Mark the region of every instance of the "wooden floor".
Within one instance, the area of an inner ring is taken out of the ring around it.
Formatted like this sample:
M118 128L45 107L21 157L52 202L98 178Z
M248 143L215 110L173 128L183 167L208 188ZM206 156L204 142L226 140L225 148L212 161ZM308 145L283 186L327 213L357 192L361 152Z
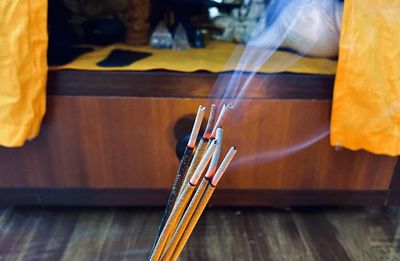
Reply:
M400 260L399 230L400 210L394 209L385 209L379 212L367 211L361 208L304 208L300 209L285 210L271 209L208 209L205 216L203 216L182 255L180 260L312 260L343 260ZM131 260L146 260L160 217L161 209L97 209L67 208L11 208L0 210L0 260Z

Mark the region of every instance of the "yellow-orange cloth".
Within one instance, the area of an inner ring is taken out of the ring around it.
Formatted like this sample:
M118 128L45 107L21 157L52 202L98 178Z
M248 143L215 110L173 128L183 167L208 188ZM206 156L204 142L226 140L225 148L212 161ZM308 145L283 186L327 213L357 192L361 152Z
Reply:
M45 112L45 85L47 74L47 61L46 57L47 45L47 0L0 0L0 77L1 81L0 86L0 145L10 147L15 147L23 145L26 140L34 138L38 134L41 121Z
M346 0L345 3L340 45L338 68L335 83L331 123L331 145L336 146L342 146L353 150L364 149L377 154L400 155L400 0Z
M153 49L149 47L131 47L127 45L117 44L106 47L98 47L92 52L83 55L66 65L57 67L52 67L51 70L64 69L91 70L125 70L144 71L157 69L184 72L193 72L202 70L216 73L226 71L231 71L235 69L234 64L226 65L235 48L243 48L243 46L227 42L211 41L207 43L206 48L201 48L197 49L193 48L183 51L176 51L169 49ZM259 72L268 73L286 72L312 74L334 75L336 70L337 61L329 59L303 57L296 54L284 51L277 51L271 57L259 70ZM153 56L135 62L128 66L120 67L100 67L95 64L106 58L112 50L116 48L135 51L148 52ZM251 70L252 65L249 65L247 71ZM289 67L287 61L291 61Z

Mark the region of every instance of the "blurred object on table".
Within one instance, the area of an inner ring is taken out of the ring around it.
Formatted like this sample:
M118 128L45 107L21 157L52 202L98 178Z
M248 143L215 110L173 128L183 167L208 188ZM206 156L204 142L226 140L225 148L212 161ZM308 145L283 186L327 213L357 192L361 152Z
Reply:
M266 5L264 0L255 0L253 1L243 1L243 4L239 7L233 8L229 13L225 12L221 12L217 7L212 7L208 9L209 13L210 19L213 19L213 23L215 27L221 30L221 32L213 35L213 39L228 41L234 41L242 43L247 42L255 29L258 23L259 19L263 16L265 9Z
M163 21L160 21L152 34L150 41L150 44L152 48L161 49L167 49L172 47L173 43L173 41L172 36L167 27Z
M195 32L192 42L193 49L194 48L204 48L205 46L203 35L201 29L196 29Z
M129 0L129 8L127 12L127 17L126 21L127 29L126 35L125 42L132 45L147 45L149 42L149 35L150 25L149 21L150 11L150 0Z
M173 41L173 49L176 50L186 50L190 48L190 47L186 31L185 30L182 25L183 24L178 24L178 25L175 31Z

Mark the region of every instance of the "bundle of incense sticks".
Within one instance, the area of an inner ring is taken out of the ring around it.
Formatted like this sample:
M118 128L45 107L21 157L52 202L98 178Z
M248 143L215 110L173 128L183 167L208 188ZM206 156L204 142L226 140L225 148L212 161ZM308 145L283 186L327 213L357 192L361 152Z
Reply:
M223 106L217 120L215 122L216 106L212 104L206 129L193 155L196 140L205 111L205 107L199 106L189 141L180 164L159 228L149 259L150 261L167 260L176 260L183 248L213 193L218 182L221 178L236 152L235 146L231 148L217 170L218 161L221 150L223 133L222 129L222 125L228 111L231 107L227 105ZM203 178L202 177L207 165L209 166Z

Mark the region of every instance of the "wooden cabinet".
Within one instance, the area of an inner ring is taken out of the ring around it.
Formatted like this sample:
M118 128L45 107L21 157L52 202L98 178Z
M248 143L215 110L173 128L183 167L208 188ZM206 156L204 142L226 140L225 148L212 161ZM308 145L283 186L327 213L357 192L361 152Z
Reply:
M144 73L104 73L61 71L50 73L49 78L47 113L38 138L17 149L0 148L0 202L4 204L139 205L164 205L179 162L175 149L178 140L190 131L190 124L179 124L192 120L199 104L208 105L214 102L223 102L216 97L207 98L215 76L210 74ZM223 180L214 201L217 205L373 204L385 204L388 198L397 158L375 155L361 151L336 150L329 145L329 126L331 102L332 79L325 76L289 75L271 76L271 81L250 96L244 98L238 111L231 115L225 125L224 149L233 144L238 147L238 155ZM301 82L295 77L303 77Z

